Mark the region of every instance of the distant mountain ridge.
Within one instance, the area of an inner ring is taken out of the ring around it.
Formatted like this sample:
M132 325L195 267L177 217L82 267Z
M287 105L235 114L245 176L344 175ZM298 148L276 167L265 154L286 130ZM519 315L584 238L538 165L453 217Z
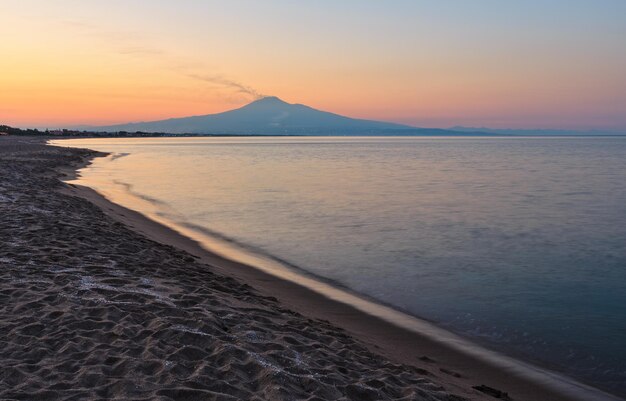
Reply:
M100 132L117 132L121 131L134 132L155 132L179 134L280 135L290 134L295 135L366 135L370 134L395 135L406 135L425 134L437 135L456 134L445 130L435 129L425 129L394 123L351 118L328 112L321 111L301 104L292 104L285 102L277 97L269 96L252 102L240 108L220 113L147 122L141 122L107 126L91 127L81 127Z
M616 136L621 136L626 135L626 132L594 130L574 130L552 129L495 129L483 127L478 128L474 127L455 126L447 129L450 131L455 131L460 133L477 132L481 132L495 135L518 136L585 136L596 135L601 136L605 135Z

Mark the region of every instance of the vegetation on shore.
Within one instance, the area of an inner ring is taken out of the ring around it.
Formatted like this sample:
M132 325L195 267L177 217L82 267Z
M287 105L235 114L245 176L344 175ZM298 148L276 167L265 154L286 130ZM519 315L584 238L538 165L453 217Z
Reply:
M32 129L31 128L25 129L17 128L6 125L0 125L0 135L31 136L49 136L72 137L155 137L170 136L173 134L161 133L131 132L124 131L112 132L100 132L84 130L59 129L55 130L40 130L36 128ZM176 136L186 136L185 134L179 135Z

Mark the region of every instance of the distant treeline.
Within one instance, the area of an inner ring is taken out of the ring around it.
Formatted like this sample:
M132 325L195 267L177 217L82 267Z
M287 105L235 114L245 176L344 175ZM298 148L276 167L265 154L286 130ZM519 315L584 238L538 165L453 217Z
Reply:
M154 137L173 136L172 134L162 133L131 132L124 131L114 132L99 132L83 130L74 130L64 129L54 130L24 129L12 127L5 125L0 125L0 135L31 136L49 136L72 137ZM189 136L185 134L175 135L178 136Z
M0 135L30 135L28 136L35 135L42 135L45 133L36 129L24 129L16 128L5 125L0 125Z

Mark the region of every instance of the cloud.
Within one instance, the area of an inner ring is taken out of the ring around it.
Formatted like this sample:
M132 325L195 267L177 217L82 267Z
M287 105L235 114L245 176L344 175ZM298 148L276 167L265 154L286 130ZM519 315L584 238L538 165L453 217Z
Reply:
M187 74L188 77L199 80L201 81L219 85L228 88L232 89L239 93L243 93L251 96L258 99L266 96L259 92L255 89L249 86L233 80L224 77L219 75L211 75L191 74Z
M70 28L77 29L89 30L94 28L94 25L82 21L70 20L63 20L59 22L60 24Z
M152 41L141 32L131 30L125 31L112 31L94 24L73 20L65 20L60 22L64 27L80 32L106 44L112 50L120 54L132 57L139 57L159 62L163 66L180 74L206 83L210 83L232 91L237 94L243 94L257 99L265 96L252 87L219 74L199 74L191 71L207 70L206 64L192 59L175 57L163 49L152 45Z
M120 48L118 51L120 54L139 55L162 55L165 53L161 50L153 47L137 45L138 46L128 46Z

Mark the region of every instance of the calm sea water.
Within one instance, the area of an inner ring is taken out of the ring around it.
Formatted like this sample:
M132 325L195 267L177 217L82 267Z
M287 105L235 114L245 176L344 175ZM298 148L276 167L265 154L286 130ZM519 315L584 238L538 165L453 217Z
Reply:
M121 193L146 201L163 216L196 225L277 257L303 269L469 337L492 348L551 367L615 393L626 394L626 138L208 138L96 139L63 141L57 143L112 152L114 156L100 160L83 172L83 181L124 204ZM141 204L126 205L141 209Z

